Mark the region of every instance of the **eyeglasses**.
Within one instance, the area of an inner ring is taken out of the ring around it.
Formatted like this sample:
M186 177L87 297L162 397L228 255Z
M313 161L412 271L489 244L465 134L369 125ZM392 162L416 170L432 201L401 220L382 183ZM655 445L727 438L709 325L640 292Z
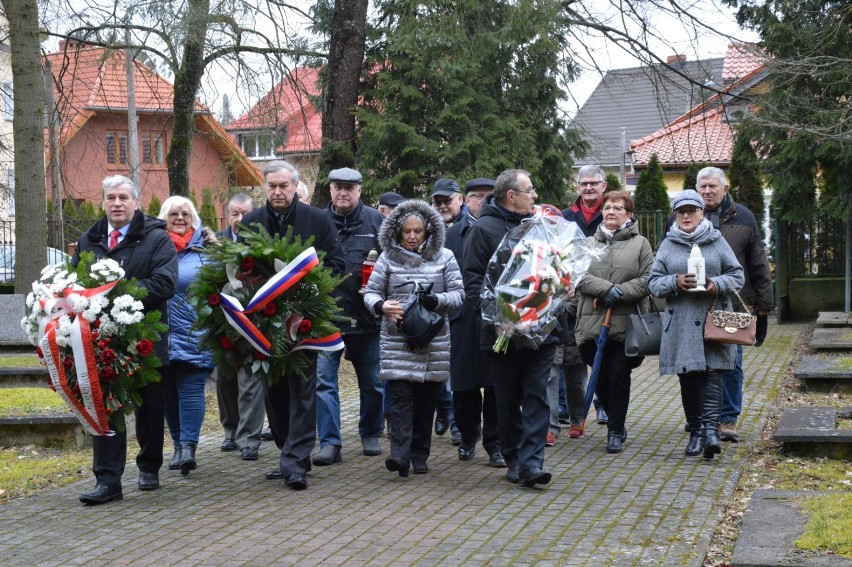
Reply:
M607 205L602 208L603 213L604 212L622 212L626 210L627 209L623 206L617 205Z
M585 181L583 182L578 182L578 186L581 187L596 187L602 184L602 181Z
M684 207L677 210L676 213L679 216L683 216L687 215L694 216L698 212L703 210L693 207Z
M455 199L454 198L444 199L439 199L433 198L433 203L435 207L447 207L452 204Z
M467 196L469 199L480 200L485 198L487 194L473 193L469 193Z
M511 190L517 193L532 194L537 194L534 187L529 187L531 188L527 191L520 190L519 188L512 188Z

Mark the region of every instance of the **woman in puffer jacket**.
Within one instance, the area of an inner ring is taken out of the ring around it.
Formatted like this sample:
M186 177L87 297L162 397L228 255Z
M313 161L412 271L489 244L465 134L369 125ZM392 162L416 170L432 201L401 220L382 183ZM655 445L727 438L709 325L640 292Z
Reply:
M386 218L377 237L382 251L367 285L364 300L368 309L383 317L380 334L380 379L387 381L386 388L391 401L390 432L391 456L385 462L387 469L407 478L410 466L417 475L428 472L427 459L430 453L432 421L441 383L449 379L450 361L450 337L446 314L460 307L464 299L463 281L454 255L444 247L445 226L439 214L425 202L411 200L402 203ZM411 347L397 328L417 282L420 288L431 286L431 291L419 297L420 305L444 318L444 326L426 347Z
M175 451L169 465L169 470L179 470L185 475L197 467L195 455L205 411L205 386L207 378L214 365L211 354L199 348L201 331L192 329L198 315L187 298L187 290L204 262L203 249L216 241L214 233L201 226L201 220L192 202L181 196L171 196L163 203L159 215L160 219L165 220L167 232L176 248L178 260L178 282L176 294L168 301L169 317L169 364L161 369L163 384L164 411L170 434L174 442Z

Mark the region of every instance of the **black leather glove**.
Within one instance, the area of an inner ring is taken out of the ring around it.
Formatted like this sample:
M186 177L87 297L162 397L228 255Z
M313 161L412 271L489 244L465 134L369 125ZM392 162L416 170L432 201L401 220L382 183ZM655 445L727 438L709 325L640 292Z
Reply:
M768 315L759 315L759 313L756 317L756 341L754 346L758 347L762 345L766 337L768 328Z
M419 301L421 305L425 308L430 311L434 311L438 306L438 299L436 295L429 293L431 294L424 294L420 295Z
M620 302L623 296L623 292L615 286L612 286L606 293L603 298L603 303L605 307L613 307L616 303Z

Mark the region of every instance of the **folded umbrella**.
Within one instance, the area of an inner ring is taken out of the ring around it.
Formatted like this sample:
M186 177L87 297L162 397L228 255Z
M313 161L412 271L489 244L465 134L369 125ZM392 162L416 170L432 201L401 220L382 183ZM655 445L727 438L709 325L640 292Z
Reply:
M608 340L612 312L612 308L608 307L606 313L605 318L596 341L596 351L585 394L584 403L583 420L581 426L584 432L585 428L585 421L589 411L595 392L604 354L604 350Z

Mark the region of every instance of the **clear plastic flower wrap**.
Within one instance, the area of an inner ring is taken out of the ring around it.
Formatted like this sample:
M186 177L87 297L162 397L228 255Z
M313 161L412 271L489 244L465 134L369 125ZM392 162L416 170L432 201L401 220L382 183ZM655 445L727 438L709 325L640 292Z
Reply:
M506 353L511 340L517 347L537 349L557 325L557 319L573 296L575 286L586 273L590 264L600 253L586 241L585 236L576 223L567 221L561 217L536 215L524 221L506 234L488 263L481 295L482 318L497 327L498 338L494 345L494 352Z

